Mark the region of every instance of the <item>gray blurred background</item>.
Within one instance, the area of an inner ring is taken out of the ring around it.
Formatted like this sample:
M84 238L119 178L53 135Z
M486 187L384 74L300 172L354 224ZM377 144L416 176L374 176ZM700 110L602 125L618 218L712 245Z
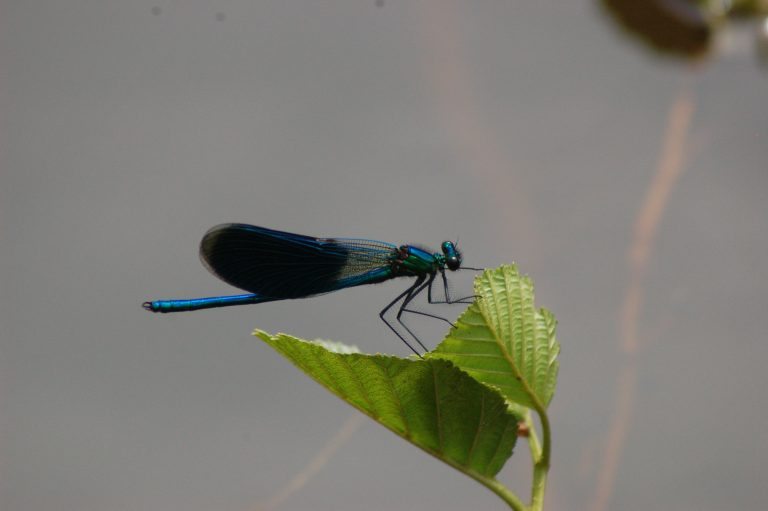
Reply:
M363 351L408 354L376 315L407 283L402 280L311 299L164 316L141 310L144 299L194 297L237 292L210 275L198 261L197 243L209 226L233 220L318 236L360 237L429 245L459 238L468 265L489 267L513 261L537 283L537 302L556 313L562 345L560 383L551 410L554 432L553 465L547 499L547 510L764 510L766 505L768 344L768 235L768 77L742 36L705 63L689 64L649 51L624 35L593 2L333 1L12 0L0 2L0 505L3 511L178 510L436 510L505 509L495 495L368 420L356 422L354 412L249 334L254 327L357 344ZM499 477L528 499L528 450L522 445ZM415 318L410 323L431 346L445 331L438 322ZM456 291L471 289L472 274L453 275Z

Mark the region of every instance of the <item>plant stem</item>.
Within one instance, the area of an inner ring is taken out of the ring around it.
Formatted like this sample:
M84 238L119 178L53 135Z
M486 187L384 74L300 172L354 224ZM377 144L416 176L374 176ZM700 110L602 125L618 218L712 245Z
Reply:
M527 410L525 420L525 422L529 430L529 434L528 441L531 457L534 464L538 463L541 457L541 445L539 441L538 434L532 421L530 414L530 410Z
M515 511L529 511L529 509L514 493L495 479L493 479L482 477L475 477L475 479L495 493L510 506L509 507Z
M534 467L532 490L532 499L530 509L530 511L541 511L543 508L543 503L546 486L548 471L548 467L544 467L537 463Z
M538 439L534 434L530 439L532 456L538 450L539 457L534 456L534 467L531 497L531 502L530 511L541 511L543 508L543 502L545 493L550 460L551 444L551 431L548 417L546 411L543 407L537 407L536 410L540 418L542 433L542 446L539 451Z
M549 469L551 448L551 431L548 416L546 412L542 407L536 410L540 419L542 430L542 439L543 445L541 453L541 457L537 464L541 464L547 471Z

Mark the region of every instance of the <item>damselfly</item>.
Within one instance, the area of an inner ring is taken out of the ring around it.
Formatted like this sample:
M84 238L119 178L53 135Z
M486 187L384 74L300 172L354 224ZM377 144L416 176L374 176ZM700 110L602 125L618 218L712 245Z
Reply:
M200 247L201 259L210 271L224 281L250 294L184 299L159 300L144 302L143 307L151 312L168 313L309 297L351 287L382 282L399 277L415 277L415 281L378 313L386 325L417 355L417 349L386 319L385 314L397 304L396 320L426 352L426 347L402 320L403 313L407 312L435 318L450 323L447 319L408 307L412 300L426 289L429 303L470 303L472 296L451 300L445 269L452 271L464 268L478 270L461 266L462 257L454 242L444 240L439 253L412 245L396 245L374 240L337 238L319 238L279 231L251 225L231 223L215 226L204 235ZM433 299L432 287L439 273L443 282L444 300Z

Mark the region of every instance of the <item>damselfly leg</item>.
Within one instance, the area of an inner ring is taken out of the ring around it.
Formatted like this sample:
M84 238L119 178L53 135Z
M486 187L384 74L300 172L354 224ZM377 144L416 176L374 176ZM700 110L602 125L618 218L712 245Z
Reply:
M408 308L409 304L426 289L429 304L466 304L471 303L476 296L472 295L455 300L451 299L447 279L444 272L440 272L443 282L445 300L435 300L432 296L432 288L438 273L431 273L427 279L424 275L418 277L412 286L399 295L381 311L380 316L387 326L417 355L421 356L396 328L392 324L386 320L385 316L386 312L399 302L402 301L396 315L396 319L405 331L426 351L428 350L413 331L404 322L402 316L406 312L440 320L455 328L455 326L450 320L438 315L426 312Z
M414 353L418 356L421 357L419 353L391 323L385 318L385 314L398 302L405 299L411 295L415 289L422 285L427 276L423 275L419 275L413 285L412 285L400 294L379 313L381 319L408 347ZM415 336L406 326L406 329L421 347L425 351L429 351L420 340L417 336Z

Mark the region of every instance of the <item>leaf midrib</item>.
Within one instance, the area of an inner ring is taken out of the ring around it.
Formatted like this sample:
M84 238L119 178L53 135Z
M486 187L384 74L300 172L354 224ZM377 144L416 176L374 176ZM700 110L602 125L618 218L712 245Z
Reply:
M500 350L504 359L510 367L515 378L521 385L524 391L530 398L534 406L538 410L544 410L537 396L532 390L524 377L520 372L515 363L513 358L511 357L493 324L490 320L483 307L479 307L479 311L485 321L487 326ZM499 304L495 290L495 286L489 285L490 291L493 296L494 304ZM506 289L507 287L507 280L505 276L504 283ZM513 334L510 323L510 338ZM511 340L514 344L514 339Z

